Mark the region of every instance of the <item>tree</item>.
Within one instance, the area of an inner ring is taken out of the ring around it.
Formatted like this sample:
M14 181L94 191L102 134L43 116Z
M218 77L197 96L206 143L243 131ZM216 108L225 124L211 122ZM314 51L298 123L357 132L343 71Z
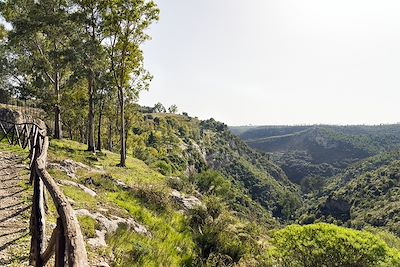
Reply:
M70 18L68 11L71 7L71 3L67 0L43 0L39 1L7 0L2 3L1 12L7 22L11 23L12 29L9 35L9 45L14 48L15 58L20 61L22 61L27 65L23 68L19 69L25 76L20 82L29 84L37 89L37 96L43 99L50 97L52 101L45 101L53 107L54 115L54 137L58 139L62 139L62 127L60 103L61 97L61 92L71 75L71 60L70 56L72 53L70 44L74 37L76 26ZM52 93L49 91L52 87Z
M166 108L162 105L163 104L159 102L157 103L156 103L154 107L154 111L158 113L164 113L166 112Z
M128 101L136 100L140 91L148 88L149 83L152 77L143 67L143 54L139 46L150 38L145 32L151 23L158 20L159 11L156 5L153 1L135 0L115 0L113 1L107 1L104 11L105 40L111 65L110 70L113 77L113 85L117 88L120 122L120 161L119 166L124 167L126 158L126 148L125 107Z
M178 109L176 105L171 105L168 109L169 113L173 113L174 114L178 112Z
M88 129L88 151L95 152L95 100L100 81L99 76L104 76L104 73L107 73L107 60L104 48L101 44L104 38L103 31L103 15L105 6L104 1L86 0L75 0L76 7L76 11L74 14L74 18L79 26L79 35L80 37L74 45L79 64L75 65L81 70L77 73L83 74L87 80L88 110L88 117L87 121ZM104 105L103 101L100 105Z

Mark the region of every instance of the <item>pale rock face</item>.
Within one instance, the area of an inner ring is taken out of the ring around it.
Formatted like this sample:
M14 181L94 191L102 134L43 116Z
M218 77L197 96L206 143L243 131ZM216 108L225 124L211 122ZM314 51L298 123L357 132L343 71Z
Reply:
M71 186L73 186L79 188L85 192L86 193L93 197L96 197L97 195L97 193L91 189L90 189L85 186L81 184L79 184L75 182L67 180L58 180L58 183L62 185Z
M85 209L80 209L75 211L76 216L86 216L90 217L98 222L100 226L101 230L96 230L96 238L88 238L87 243L93 247L102 247L107 246L105 239L106 234L111 234L117 231L119 225L125 225L131 230L139 234L150 237L151 233L146 229L146 227L138 223L132 218L123 218L115 216L112 216L109 218L98 212L92 213Z
M59 163L49 163L48 166L50 168L57 169L65 172L70 178L74 179L78 178L76 176L76 171L79 169L84 169L90 171L97 171L82 163L76 162L72 160L68 159L67 159L65 160L64 160Z
M173 200L182 208L184 212L186 212L195 208L196 207L200 207L205 208L204 204L200 201L200 199L194 196L182 196L184 195L180 192L176 190L172 190L171 194L170 195Z

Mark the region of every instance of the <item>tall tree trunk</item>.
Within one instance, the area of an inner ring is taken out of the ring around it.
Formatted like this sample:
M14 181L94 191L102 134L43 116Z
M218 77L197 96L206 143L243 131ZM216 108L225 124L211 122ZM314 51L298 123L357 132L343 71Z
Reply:
M109 121L108 134L108 150L111 151L113 150L112 133L112 125L111 121Z
M102 103L100 107L99 114L98 126L97 139L97 150L101 151L102 147L101 132L102 123L103 111L104 103Z
M91 152L95 152L95 142L94 115L94 78L93 71L90 71L89 75L88 76L88 94L89 98L88 117L88 148L87 150Z
M120 143L121 147L120 152L120 162L119 166L121 167L125 167L126 165L125 160L126 162L126 152L125 133L125 120L124 116L125 112L125 104L124 99L123 88L119 88L120 112L120 121L121 123L120 128L121 126L120 135Z
M54 81L54 87L56 100L56 104L54 108L55 121L54 126L55 127L54 132L54 138L58 139L62 139L62 129L61 120L60 101L60 82L59 73L58 70L55 74Z
M80 133L80 141L81 143L85 143L84 133L85 133L84 129L82 128L79 129Z

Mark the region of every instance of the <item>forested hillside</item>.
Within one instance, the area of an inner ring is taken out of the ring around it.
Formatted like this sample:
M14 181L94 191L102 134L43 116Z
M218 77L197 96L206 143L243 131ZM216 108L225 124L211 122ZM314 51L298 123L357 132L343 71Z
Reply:
M134 155L157 167L163 174L172 175L192 174L208 169L212 169L220 172L238 188L256 202L279 218L289 218L293 210L299 206L300 202L298 190L288 179L282 170L263 155L250 149L239 139L230 133L226 125L212 119L204 121L180 115L154 113L145 115L143 121L138 121L132 135ZM244 203L242 199L238 202Z
M260 151L269 153L274 159L283 169L291 180L299 184L305 179L308 180L322 177L327 178L337 174L353 163L382 152L398 149L400 144L400 125L394 125L368 126L330 126L326 125L310 126L264 126L247 128L233 127L230 129L246 142L250 146Z
M45 122L50 140L47 168L73 208L85 239L91 266L140 266L269 267L344 266L353 267L400 266L400 230L399 226L400 180L400 125L364 126L300 126L230 127L213 119L200 120L172 105L166 108L159 102L150 107L139 106L138 100L142 91L151 89L152 75L145 68L144 44L151 39L149 28L159 20L160 10L153 0L42 0L38 1L2 0L0 4L0 104L2 119L38 117ZM23 266L29 257L28 243L26 238L18 241L23 243L11 249L13 266ZM26 151L9 145L7 131L2 129L0 151L21 159L26 158ZM54 229L57 221L56 207L50 203L47 208L47 228ZM29 207L32 186L21 181L21 203Z
M315 221L322 221L329 222L359 229L369 226L377 227L385 229L399 235L400 233L399 200L400 202L399 183L400 152L392 152L390 153L383 153L364 160L348 168L342 173L330 179L325 186L317 192L309 195L307 200L306 209L301 212L300 220L304 222L311 223Z

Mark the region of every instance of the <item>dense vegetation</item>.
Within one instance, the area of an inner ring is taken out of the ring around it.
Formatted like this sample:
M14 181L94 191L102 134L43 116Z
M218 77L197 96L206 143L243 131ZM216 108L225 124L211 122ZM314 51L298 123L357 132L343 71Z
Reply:
M316 221L325 221L360 229L366 226L372 226L386 229L398 235L400 234L399 213L398 204L400 200L399 185L399 180L400 156L399 152L391 152L377 155L354 165L346 170L344 173L330 180L318 193L310 194L306 206L307 210L304 215L300 217L302 221L309 223Z
M358 267L379 266L400 266L399 242L400 164L400 125L360 126L229 127L212 119L202 121L183 112L179 115L176 104L166 108L160 102L151 107L142 107L136 104L140 91L148 89L152 77L144 68L144 56L140 46L150 38L145 31L158 19L159 11L154 1L136 0L44 0L40 1L0 0L0 14L8 24L0 26L0 103L27 103L38 108L27 111L45 120L52 138L49 153L49 169L77 212L81 228L88 242L89 255L92 266L104 261L114 266L350 266ZM54 224L55 208L49 205L49 224ZM12 150L22 155L23 151L0 144L0 150ZM114 229L104 229L111 221L120 221Z
M325 266L329 267L340 266L400 266L400 253L395 249L390 247L382 240L378 237L368 232L362 231L356 231L327 224L314 224L316 225L304 226L293 225L272 234L272 242L274 246L271 253L277 260L277 266L288 266L292 267L301 266Z
M353 163L385 151L391 151L399 148L400 140L400 125L361 126L339 126L320 125L316 126L278 126L244 127L232 127L231 130L244 140L247 144L256 149L265 152L271 153L271 156L285 172L291 180L299 184L305 179L315 179L332 177L342 171Z
M188 176L210 169L220 172L227 181L224 197L228 199L238 212L245 212L246 207L251 208L251 212L247 212L248 216L265 217L265 211L270 212L276 217L287 220L299 205L300 201L297 188L291 184L282 170L270 161L265 156L250 149L236 137L230 133L226 126L212 119L204 121L182 115L151 113L138 118L129 139L133 143L128 143L128 147L132 147L134 156L143 160L165 175Z

